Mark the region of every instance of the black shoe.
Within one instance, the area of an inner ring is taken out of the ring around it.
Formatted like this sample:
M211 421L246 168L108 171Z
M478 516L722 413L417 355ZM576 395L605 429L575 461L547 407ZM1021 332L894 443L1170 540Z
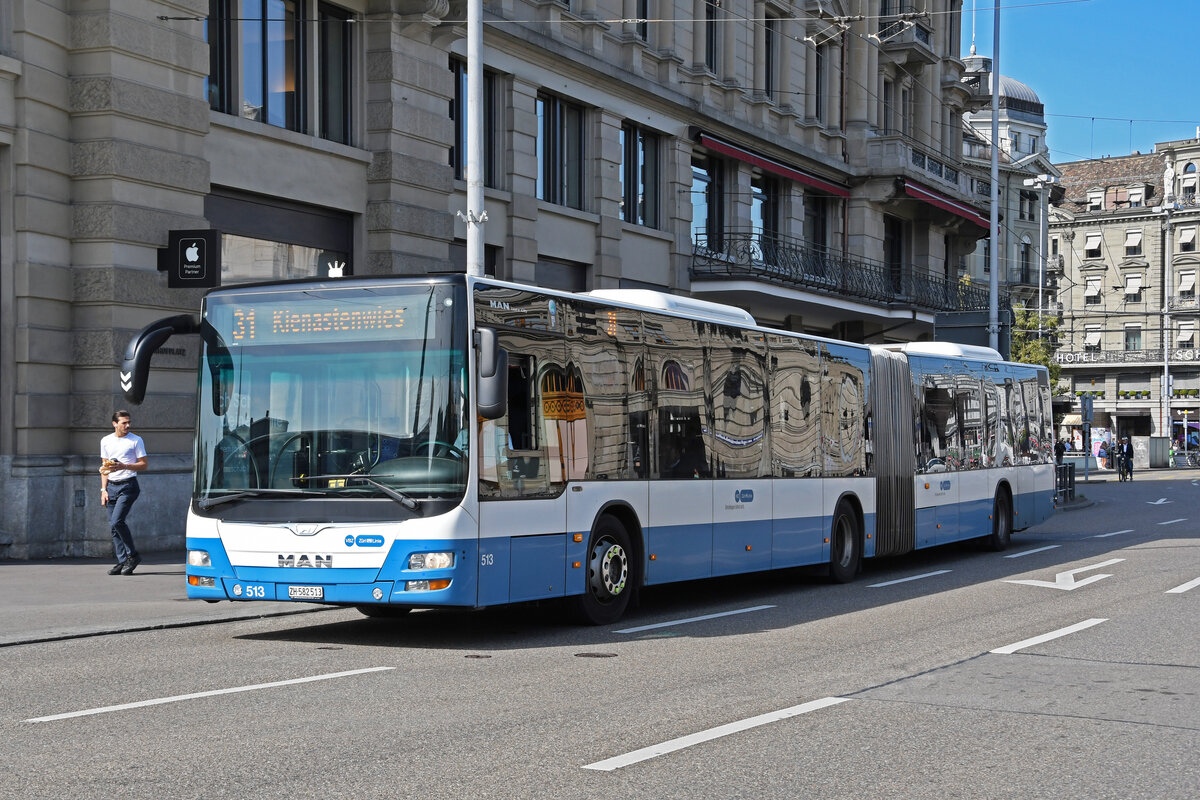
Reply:
M121 573L124 575L132 575L136 567L142 562L139 556L134 556L125 563Z
M127 562L122 561L116 564L108 570L108 575L116 575L121 574L123 569L125 568Z

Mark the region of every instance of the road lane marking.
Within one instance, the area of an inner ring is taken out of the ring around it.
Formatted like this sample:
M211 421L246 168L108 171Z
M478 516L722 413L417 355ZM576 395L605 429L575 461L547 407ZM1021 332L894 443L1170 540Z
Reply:
M1004 558L1011 559L1046 551L1060 547L1060 545L1050 545L1022 552L1004 556Z
M139 708L188 700L313 682L395 669L395 667L383 666L267 683L222 689L155 699L34 718L24 721L32 723L38 723Z
M1169 525L1181 522L1186 521L1186 517L1177 519L1156 523L1161 526Z
M1101 574L1091 576L1082 580L1075 580L1075 575L1084 572L1109 566L1125 560L1117 557L1098 564L1057 573L1054 582L1039 580L1004 580L1008 583L1058 589L1066 591L1071 591L1112 576L1110 574Z
M876 588L889 586L906 582L913 581L948 573L952 570L939 570L932 572L923 574L894 580L870 585L866 588Z
M1116 531L1097 535L1091 538L1105 538L1123 534L1130 533L1134 532L1133 529L1127 529L1125 530Z
M1068 635L1091 627L1107 621L1106 617L1098 619L1089 619L1071 626L1047 633L990 651L995 654L1011 654L1023 649Z
M674 752L688 747L774 722L846 702L849 698L828 697L822 699L738 721L707 730L681 737L587 765L582 768L600 771L610 771Z
M640 626L615 631L615 633L635 633L655 629L697 622L722 617L775 608L775 605L760 605L753 607L683 619Z
M1186 592L1193 588L1200 586L1200 578L1197 578L1167 591L1166 593L1170 593L1181 594Z

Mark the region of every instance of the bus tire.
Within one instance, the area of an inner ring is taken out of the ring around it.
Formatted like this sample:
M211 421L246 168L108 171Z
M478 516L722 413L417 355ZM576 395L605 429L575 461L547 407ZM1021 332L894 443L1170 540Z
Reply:
M833 583L847 583L854 580L858 572L861 560L861 541L857 516L848 503L843 500L838 503L833 518L830 540L830 553L829 576Z
M634 586L635 568L629 534L618 520L607 514L599 518L591 534L586 554L587 578L584 593L574 598L575 615L581 622L591 625L604 625L616 622L626 612Z
M1007 549L1011 540L1013 528L1013 511L1011 495L1005 487L1001 486L997 489L993 504L992 525L992 532L985 540L985 545L989 551L998 552Z
M382 604L363 604L354 606L359 612L368 617L375 618L398 618L407 615L412 609L406 606L397 606Z

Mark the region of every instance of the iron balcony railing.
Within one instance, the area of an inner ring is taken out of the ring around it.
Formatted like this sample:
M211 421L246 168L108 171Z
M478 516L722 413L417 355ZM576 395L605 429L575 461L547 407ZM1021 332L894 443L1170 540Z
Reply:
M851 258L793 238L750 231L727 231L718 237L694 236L691 274L693 278L746 278L846 299L860 300L884 307L911 307L931 311L970 311L987 310L989 306L989 289L920 272L912 265L893 266L863 258ZM997 302L1001 308L1010 308L1009 296L1002 292Z

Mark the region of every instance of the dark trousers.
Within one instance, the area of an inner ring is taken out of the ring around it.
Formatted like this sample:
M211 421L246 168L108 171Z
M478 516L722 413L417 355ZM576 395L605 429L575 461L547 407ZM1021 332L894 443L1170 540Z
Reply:
M140 494L140 488L136 478L120 484L108 483L108 511L115 555L118 562L124 562L139 555L133 541L131 532L126 522L126 518Z

